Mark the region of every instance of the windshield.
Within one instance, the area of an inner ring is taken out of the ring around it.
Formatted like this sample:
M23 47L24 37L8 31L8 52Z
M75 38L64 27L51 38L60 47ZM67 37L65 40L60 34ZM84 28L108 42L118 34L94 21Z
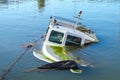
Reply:
M76 46L74 45L79 46L80 46L81 42L81 38L69 35L67 35L66 44L64 45L71 46Z
M62 40L64 35L64 33L59 32L52 30L49 38L49 41L60 44L62 44Z

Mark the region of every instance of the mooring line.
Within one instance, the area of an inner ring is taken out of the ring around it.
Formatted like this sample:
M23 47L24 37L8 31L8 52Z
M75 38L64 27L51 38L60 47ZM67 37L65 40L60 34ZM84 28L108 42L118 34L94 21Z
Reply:
M0 78L0 80L4 80L5 77L10 71L13 67L22 57L29 49L30 48L26 48L24 51L24 53L23 51L19 57L18 55L18 58L11 63L8 67L3 73Z
M34 47L38 40L34 41L34 43L27 44L25 47L27 48L21 53L22 54L18 56L8 67L3 73L0 78L0 80L4 80L5 77L10 71L14 66L22 57L26 52L27 54L27 51L31 49L33 47Z

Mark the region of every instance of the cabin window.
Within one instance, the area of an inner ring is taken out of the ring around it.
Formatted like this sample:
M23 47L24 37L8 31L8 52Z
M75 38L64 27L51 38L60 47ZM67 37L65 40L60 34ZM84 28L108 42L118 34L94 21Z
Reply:
M65 45L70 46L75 46L73 45L77 46L80 46L81 42L81 38L69 35L67 35L67 37Z
M53 30L53 32L52 30L49 38L49 41L54 42L60 44L62 43L62 38L63 40L64 33L58 32Z

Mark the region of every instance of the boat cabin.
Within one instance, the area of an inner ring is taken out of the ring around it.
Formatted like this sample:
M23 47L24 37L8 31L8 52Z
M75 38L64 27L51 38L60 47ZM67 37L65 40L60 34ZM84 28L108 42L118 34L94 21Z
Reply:
M75 31L72 29L71 30L67 28L62 29L64 28L63 27L57 25L57 26L52 27L52 29L50 26L46 36L46 40L45 41L50 44L56 45L67 46L80 46L82 42L82 38L81 40L82 37L74 33L71 33Z
M52 18L51 17L50 21L46 34L45 43L47 43L53 45L69 46L81 46L88 43L96 42L98 41L95 35L90 29L86 28L80 23L78 22L76 26L75 23L76 25L75 21L63 19L62 20L58 19L57 20Z

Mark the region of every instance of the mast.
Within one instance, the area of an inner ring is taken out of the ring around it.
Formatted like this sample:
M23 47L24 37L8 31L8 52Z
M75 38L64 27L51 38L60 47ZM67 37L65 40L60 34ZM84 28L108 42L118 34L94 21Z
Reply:
M75 30L78 25L80 18L80 17L82 13L81 9L78 14L75 18L76 18L76 23L74 29L74 33L75 31Z

